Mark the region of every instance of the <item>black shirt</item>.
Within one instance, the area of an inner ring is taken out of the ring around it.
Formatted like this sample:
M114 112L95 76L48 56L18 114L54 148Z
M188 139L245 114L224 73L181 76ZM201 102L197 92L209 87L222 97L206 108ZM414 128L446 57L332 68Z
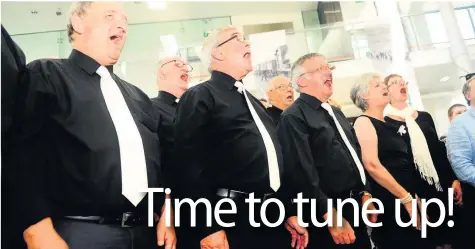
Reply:
M216 202L216 191L218 187L250 193L255 191L256 195L274 192L270 187L267 156L263 139L253 119L246 103L244 95L239 93L234 85L237 80L226 74L216 71L211 74L211 79L191 88L182 96L178 105L175 127L175 138L177 157L177 170L180 174L180 192L186 197L194 199L207 198L212 204ZM264 106L247 91L249 99L270 135L274 144L279 164L280 174L283 174L283 164L281 151L272 118L267 114ZM208 228L203 225L198 232L201 238L220 230L213 221L214 227ZM205 213L196 213L198 218L205 218Z
M18 119L20 127L18 137L19 152L17 170L17 182L19 206L23 214L25 228L46 217L70 215L95 215L100 216L117 214L128 211L142 212L147 215L147 195L136 209L122 194L121 179L121 170L118 139L115 129L100 88L100 76L95 73L100 66L96 61L74 49L68 59L44 59L31 62L28 66L29 73L23 82L21 95L22 111ZM132 114L142 138L147 168L149 187L161 187L159 142L157 132L159 117L149 97L136 87L122 80L112 73L112 66L108 66L112 77L118 85ZM156 206L155 210L160 210L161 206ZM158 201L164 198L154 197Z
M275 125L277 125L279 121L281 115L283 111L283 110L280 109L276 107L272 106L268 108L267 109L267 110L270 115L274 121Z
M172 161L174 142L174 121L176 113L177 101L176 103L177 98L173 95L167 92L163 91L159 91L158 96L151 99L160 114L160 119L158 131L159 136L160 140L162 159L162 172L164 176L165 183L168 187L172 184L171 180L173 176L172 172L174 165Z
M453 181L457 179L448 159L447 154L445 143L441 141L438 137L436 128L432 117L428 112L418 111L418 115L415 121L419 126L423 133L427 143L433 163L438 175L441 186L446 192L446 189L451 187ZM407 127L405 122L399 121L386 116L385 121L398 127L403 126ZM412 149L409 134L407 131L403 136L403 137L409 149L411 160L413 160ZM436 190L433 184L426 190L430 190L430 192L436 191ZM430 186L428 184L424 187Z
M366 188L361 181L358 169L342 139L330 114L321 107L322 102L315 97L302 93L298 99L283 112L278 127L278 134L283 150L286 173L283 187L292 194L294 199L302 191L304 198L315 198L318 202L318 213L320 217L327 212L327 198L348 198L351 190L358 191L368 190L368 183ZM355 151L361 160L360 147L353 128L339 109L332 106L333 111Z
M7 149L11 149L11 133L12 119L15 106L15 101L17 92L16 90L20 80L21 76L24 72L26 64L25 57L23 52L12 39L2 24L1 29L1 71L1 109L2 117L1 121L2 127L2 155L7 155Z

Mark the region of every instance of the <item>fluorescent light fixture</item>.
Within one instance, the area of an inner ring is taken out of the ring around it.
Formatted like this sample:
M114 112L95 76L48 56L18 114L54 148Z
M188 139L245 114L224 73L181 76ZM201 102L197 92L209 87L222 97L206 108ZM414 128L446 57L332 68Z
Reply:
M165 9L167 6L167 4L165 0L153 0L155 1L150 0L145 2L147 3L147 4L150 9Z
M445 76L441 78L440 77L440 82L445 82L449 80L451 78L449 76Z

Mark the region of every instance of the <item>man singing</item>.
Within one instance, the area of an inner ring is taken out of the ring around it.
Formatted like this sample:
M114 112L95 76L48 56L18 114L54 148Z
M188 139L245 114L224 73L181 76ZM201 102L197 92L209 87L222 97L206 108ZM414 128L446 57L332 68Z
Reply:
M160 140L160 149L162 156L162 170L164 177L166 186L174 190L174 181L180 181L180 172L173 173L176 166L173 159L174 149L174 122L178 100L188 88L188 80L189 74L193 69L190 64L186 64L180 57L167 57L160 60L159 64L157 80L159 92L157 97L151 99L160 114L160 118L158 131ZM189 248L187 236L180 227L176 227L177 236L181 238L179 245L177 241L177 248ZM173 180L174 175L178 177Z
M335 217L335 210L327 210L327 199L333 199L333 207L337 206L334 200L352 198L359 202L359 207L372 196L368 193L368 186L364 169L360 159L361 155L359 145L353 129L343 114L338 108L330 106L327 102L333 92L332 68L328 64L324 56L314 53L301 56L294 64L291 70L291 76L293 85L301 94L299 98L283 112L278 127L278 133L283 150L286 171L284 185L285 189L291 189L294 197L301 192L305 198L314 198L318 201L317 215L320 222L326 221L331 214ZM370 248L370 244L366 229L361 220L359 228L353 226L353 212L351 205L343 209L343 215L344 219L341 227L336 226L325 228L313 228L310 232L310 248L340 248L344 244L343 248ZM370 209L374 209L374 205L370 204ZM376 221L374 216L369 220ZM361 214L360 208L357 213Z
M267 89L267 93L271 106L267 110L273 119L276 125L278 122L283 111L294 102L294 93L291 82L287 77L283 76L277 76L271 80L269 84Z
M473 74L467 76L468 80L464 85L462 91L469 105L468 110L454 119L449 129L447 139L447 153L452 167L457 177L463 185L463 194L464 210L460 213L463 218L463 225L467 228L467 232L463 231L461 232L466 235L463 239L461 248L471 248L475 243L475 239L473 235L467 235L473 227L475 220L475 133L475 79Z
M285 239L290 238L282 227L270 228L263 224L260 214L260 206L265 199L274 198L280 187L283 170L281 147L277 138L272 118L268 115L263 105L247 91L242 80L252 69L250 44L236 28L228 27L212 33L205 40L202 51L202 60L211 72L211 79L188 90L182 97L178 106L175 124L175 149L180 155L177 159L177 170L180 174L179 196L195 200L203 198L211 202L213 208L220 199L231 198L235 202L237 214L222 215L224 220L235 222L235 226L228 228L219 226L213 216L211 227L206 226L206 214L203 203L198 205L196 215L197 228L190 228L190 238L196 242L193 248L212 249L244 249L281 248L289 244ZM249 223L249 208L244 200L253 192L254 197L260 199L262 203L254 204L254 221L261 224L259 228L252 227ZM270 204L267 208L267 219L276 221L278 216L277 204ZM222 205L221 209L230 210L229 205Z
M161 216L157 229L148 226L146 188L163 186L160 168L160 151L157 133L158 115L151 101L141 90L117 77L112 70L120 55L127 36L127 18L120 3L108 2L79 2L72 4L69 17L68 32L73 49L68 59L46 59L34 61L28 65L28 75L22 86L18 141L17 189L16 196L22 216L21 223L24 229L24 237L29 249L61 249L108 248L123 249L136 248L151 249L166 243L167 249L174 247L175 240L172 228L165 227L165 210L163 194L155 197L154 211Z
M159 92L157 97L151 99L160 114L159 128L158 131L160 140L162 159L162 171L166 180L170 181L173 176L172 172L174 165L172 161L172 156L174 145L174 122L178 100L188 88L188 77L193 68L179 57L167 57L160 60L158 71L158 78L157 80ZM172 183L165 183L168 185L172 187Z

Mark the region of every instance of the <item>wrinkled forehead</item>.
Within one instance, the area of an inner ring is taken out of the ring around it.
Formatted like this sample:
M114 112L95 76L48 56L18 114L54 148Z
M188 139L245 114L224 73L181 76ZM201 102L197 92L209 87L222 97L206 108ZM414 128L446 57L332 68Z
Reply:
M173 56L164 58L160 61L160 65L159 65L160 67L172 61L175 61L185 63L185 60L182 58L178 56Z
M458 106L454 108L453 113L457 113L464 112L468 109L467 108L463 106Z
M218 37L218 41L219 43L223 42L228 39L234 36L235 35L239 36L243 36L243 33L239 30L233 27L232 27L225 29L220 32L219 31Z
M291 83L289 79L285 77L281 76L279 76L275 77L270 83L270 86L273 87L277 87L283 85L287 85Z
M399 82L403 80L403 78L399 76L393 76L395 77L391 77L388 82L388 84L394 83L395 82Z
M116 15L120 15L127 19L127 16L125 12L123 7L123 3L119 2L92 2L89 8L86 10L87 14L94 15L102 15L106 13L114 14Z
M315 56L306 60L302 65L306 70L315 70L315 69L325 65L328 65L328 63L325 57L321 56Z

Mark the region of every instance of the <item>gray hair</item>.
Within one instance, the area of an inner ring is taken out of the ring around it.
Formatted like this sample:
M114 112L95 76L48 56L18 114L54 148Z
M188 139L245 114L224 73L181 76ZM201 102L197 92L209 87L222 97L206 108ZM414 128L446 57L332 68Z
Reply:
M381 78L380 74L374 73L366 73L357 78L350 92L350 97L352 101L357 107L363 111L366 111L368 108L368 103L360 96L363 94L368 93L369 87L370 82L375 79Z
M232 26L225 26L227 27L220 28L209 33L207 37L204 41L201 51L200 58L205 67L209 70L212 63L212 58L213 60L212 53L213 49L215 49L218 44L219 40L219 36L221 33L230 29L237 29L236 27Z
M304 73L305 73L303 68L302 65L304 63L308 60L315 57L325 57L321 54L317 53L308 53L298 58L293 64L291 68L290 77L292 84L293 88L298 92L300 92L300 89L297 82L298 78Z
M72 23L72 17L76 15L81 16L85 14L87 9L89 8L92 3L90 0L89 2L83 1L85 2L79 1L81 2L73 2L70 7L68 14L68 18L67 31L69 42L73 42L73 37L71 36L75 33Z
M462 90L462 92L469 106L470 106L471 103L470 102L467 98L466 96L471 90L471 82L475 81L475 78L474 78L472 79L471 79L464 83ZM473 95L472 98L474 97Z

